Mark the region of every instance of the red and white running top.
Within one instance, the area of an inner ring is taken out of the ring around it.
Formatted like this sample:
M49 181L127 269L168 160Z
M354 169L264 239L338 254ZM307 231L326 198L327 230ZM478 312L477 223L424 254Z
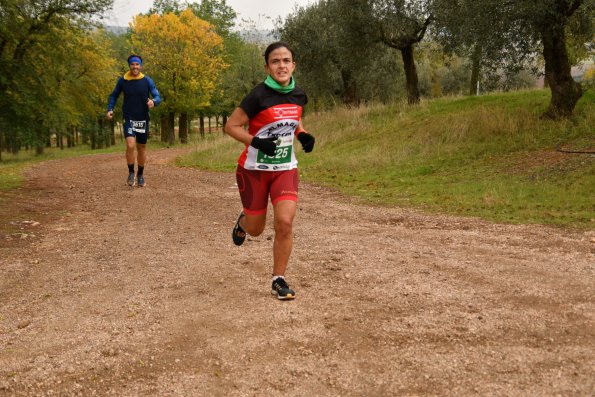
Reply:
M294 153L293 140L302 113L303 107L307 102L307 97L304 91L297 86L290 92L286 94L280 93L261 83L254 88L242 101L239 106L248 116L250 121L248 130L250 134L259 138L277 137L277 148L274 156L268 156L252 146L247 145L238 160L238 164L247 170L276 171L282 171L297 168L297 160Z

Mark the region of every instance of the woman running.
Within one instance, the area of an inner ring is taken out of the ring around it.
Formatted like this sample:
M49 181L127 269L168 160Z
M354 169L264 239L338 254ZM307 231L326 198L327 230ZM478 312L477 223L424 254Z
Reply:
M285 274L292 249L293 239L292 225L296 213L299 181L296 159L293 146L294 136L299 140L305 152L311 152L314 146L315 138L305 131L301 121L303 107L307 102L307 97L304 91L296 86L292 75L295 69L294 52L286 42L274 42L265 49L265 69L268 75L264 82L256 86L241 102L231 115L225 126L225 133L246 145L239 158L236 177L243 208L232 231L233 242L238 246L243 244L247 234L257 236L264 232L269 195L273 206L275 235L273 249L272 293L280 300L290 300L295 298L295 292L290 288L285 280Z

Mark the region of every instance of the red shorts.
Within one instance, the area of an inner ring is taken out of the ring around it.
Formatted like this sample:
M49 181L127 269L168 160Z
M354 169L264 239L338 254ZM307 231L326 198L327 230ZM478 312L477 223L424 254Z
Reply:
M269 194L273 205L280 201L285 200L298 201L298 192L299 178L297 168L285 171L269 171L247 170L238 165L236 172L236 179L242 202L244 213L251 215L258 215L266 213L268 204Z

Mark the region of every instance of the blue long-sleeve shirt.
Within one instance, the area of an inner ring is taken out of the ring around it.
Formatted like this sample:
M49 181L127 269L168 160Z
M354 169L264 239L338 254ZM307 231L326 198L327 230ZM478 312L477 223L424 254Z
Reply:
M123 105L122 109L124 115L124 119L137 120L149 120L149 109L146 101L151 97L156 106L161 103L161 97L152 79L144 74L140 73L138 77L133 77L131 73L127 72L124 76L119 78L114 89L109 97L107 110L112 111L121 92L124 93Z

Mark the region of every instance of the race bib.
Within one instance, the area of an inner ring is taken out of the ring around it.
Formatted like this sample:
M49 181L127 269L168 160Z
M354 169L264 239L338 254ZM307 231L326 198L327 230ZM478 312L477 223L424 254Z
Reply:
M276 165L291 162L292 145L282 146L284 147L278 146L276 149L274 156L269 156L265 154L259 150L257 158L257 162L263 164Z
M147 132L147 121L145 120L135 121L137 120L128 120L127 127L128 133L129 135L140 134L146 134Z
M290 164L292 160L292 154L293 146L290 137L283 138L279 138L277 142L277 147L273 156L269 156L259 150L257 154L256 163L257 167L261 169L283 169L285 164L286 165Z

